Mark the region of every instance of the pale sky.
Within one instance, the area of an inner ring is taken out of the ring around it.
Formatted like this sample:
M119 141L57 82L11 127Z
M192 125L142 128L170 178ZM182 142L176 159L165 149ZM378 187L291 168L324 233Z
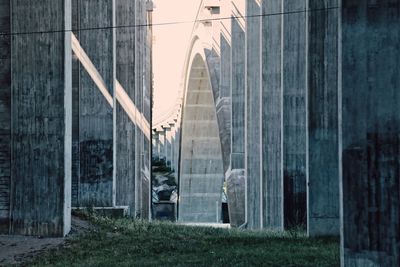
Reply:
M157 122L157 119L172 109L175 105L182 76L183 67L190 39L193 23L184 23L184 24L156 26L153 27L154 38L153 36L153 56L154 88L154 105L153 122ZM202 0L154 0L155 6L153 14L153 24L185 21L191 21L195 20L199 5Z

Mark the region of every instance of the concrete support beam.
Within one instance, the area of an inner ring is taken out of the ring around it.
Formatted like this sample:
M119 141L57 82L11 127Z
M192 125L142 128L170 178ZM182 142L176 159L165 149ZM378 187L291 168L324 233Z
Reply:
M72 120L71 35L67 30L71 29L71 2L67 0L43 0L33 4L28 1L12 1L11 12L11 27L14 32L22 33L27 32L51 32L40 34L25 34L13 35L11 42L12 50L11 55L12 65L11 69L12 111L12 127L11 192L10 233L15 234L49 236L64 236L70 231L71 185L71 148Z
M245 165L247 184L247 210L246 208L247 226L250 229L259 229L263 227L263 184L261 170L262 163L261 122L262 97L261 90L261 37L260 33L261 27L261 17L257 16L261 14L261 8L259 4L256 0L246 0L246 13L247 17L246 24L246 65L245 72L246 76L245 117L245 137L246 143L245 152Z
M113 159L114 149L114 137L113 128L114 120L113 109L107 101L85 69L81 66L79 73L80 96L79 97L79 115L80 169L79 192L79 206L113 206L115 200L114 189ZM114 27L114 0L108 0L93 1L89 0L83 0L78 2L78 14L81 28L92 28L93 30L80 32L78 38L81 46L85 51L95 67L104 81L109 95L114 96L115 68L114 55L115 45L114 30L109 27Z
M340 105L341 125L341 149L342 177L341 181L342 191L342 266L400 266L400 180L399 176L400 162L400 57L399 41L400 37L400 1L356 1L342 0L340 51L341 69L339 81L339 92L342 97Z
M11 88L11 35L0 35L0 115L1 113L0 120L0 233L8 234L9 230L10 204L11 171ZM0 0L0 33L8 34L11 31L10 0Z
M262 168L264 199L263 198L264 214L264 227L275 230L284 230L284 212L283 163L283 90L282 83L283 77L282 73L283 37L282 33L283 17L281 14L276 16L268 16L262 17L262 112L262 152L263 164ZM283 13L281 0L273 0L271 1L263 1L262 6L262 13L265 14Z
M338 18L340 10L336 8L339 1L335 0L327 1L309 0L308 27L308 87L308 151L309 155L308 164L308 169L307 226L308 236L333 235L339 235L340 222L339 217L339 178L338 135L338 91Z

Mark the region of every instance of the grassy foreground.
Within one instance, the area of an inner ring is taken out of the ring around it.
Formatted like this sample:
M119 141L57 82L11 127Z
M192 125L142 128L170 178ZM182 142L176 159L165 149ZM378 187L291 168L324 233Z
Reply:
M310 239L296 232L279 234L268 232L260 232L180 226L169 223L152 223L136 221L129 219L112 219L96 217L90 219L99 227L82 236L72 239L66 247L46 252L35 259L31 266L169 266L339 266L339 247L338 240L333 238L317 239Z

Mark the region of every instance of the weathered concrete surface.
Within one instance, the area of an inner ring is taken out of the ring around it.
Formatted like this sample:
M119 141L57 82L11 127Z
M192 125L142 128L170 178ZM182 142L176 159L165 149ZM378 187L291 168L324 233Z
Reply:
M338 97L337 93L338 79L338 18L339 12L337 0L324 1L316 0L309 0L309 7L310 11L308 15L309 32L308 37L308 131L308 151L309 155L308 166L308 190L307 205L308 213L307 227L309 236L332 235L340 235L339 206L339 178L338 135Z
M199 54L196 54L190 67L189 79L187 91L183 109L180 166L180 190L179 221L184 222L219 222L221 211L222 186L224 177L223 170L222 156L217 119L210 79L204 60Z
M80 165L80 149L79 134L80 104L79 97L80 99L80 73L81 65L78 58L73 53L72 64L72 111L73 115L72 120L72 206L75 207L79 206ZM79 38L80 31L78 30L80 27L80 19L78 15L79 8L79 4L80 0L71 0L72 8L72 29L74 29L73 33Z
M245 69L245 35L244 30L238 19L232 17L231 22L231 52L230 56L231 60L230 64L231 72L230 76L231 98L231 129L230 170L227 174L226 181L228 190L227 193L230 218L232 218L231 225L239 227L241 222L245 223L245 182L239 173L244 173L245 163L245 159L244 155L245 149L245 80L246 76ZM238 217L243 215L243 218Z
M236 18L232 18L231 30L232 34L231 55L231 133L231 169L244 169L245 136L244 128L245 122L245 35L243 27Z
M246 14L247 18L246 23L246 86L245 108L246 108L245 126L246 139L245 158L245 165L247 181L247 210L247 227L250 229L260 229L263 225L263 210L262 195L263 187L261 171L262 156L261 143L261 110L262 106L261 87L261 46L260 38L261 16L261 6L254 0L246 0Z
M292 13L298 11L304 11L307 7L306 0L292 1L294 0L283 0L283 13L293 12L283 15L283 41L282 73L283 77L282 81L283 95L283 166L284 188L284 215L286 228L296 225L306 225L306 163L306 149L307 125L306 121L307 117L306 112L306 58L307 16L306 12Z
M9 229L10 196L11 157L11 35L0 35L0 115L1 113L0 120L0 233L8 233ZM10 33L10 0L0 0L0 33Z
M113 110L95 84L84 68L80 68L80 104L79 108L80 116L79 120L80 138L80 169L79 200L78 202L80 206L113 206ZM91 60L103 79L111 96L113 95L115 75L114 77L113 51L114 47L113 30L108 28L80 32L79 37L80 44ZM101 28L113 26L113 0L107 0L93 1L89 0L83 0L79 2L79 9L78 14L81 28Z
M276 230L284 230L284 219L283 198L284 194L283 187L283 141L282 137L283 131L283 119L282 56L282 15L266 16L262 18L262 117L262 149L263 167L262 171L263 181L263 185L264 227ZM267 14L282 13L282 0L273 0L271 1L263 1L262 6L263 14Z
M231 125L230 91L231 69L231 49L230 45L224 36L221 33L220 38L220 81L219 88L220 90L216 105L217 115L219 127L221 144L223 158L224 168L224 173L228 170L230 163L231 139L231 131L230 133Z
M400 1L354 1L344 0L341 23L342 36L341 43L342 58L341 67L340 92L342 96L341 108L342 126L342 194L343 221L342 244L342 266L400 266L400 180L399 176L400 160L400 112L400 9Z
M71 155L71 120L72 116L71 107L72 98L71 91L72 82L71 71L71 42L70 35L62 31L71 28L71 2L67 0L46 0L35 2L34 6L30 2L19 0L14 0L11 8L12 28L14 32L57 31L50 33L13 35L11 43L12 47L11 57L12 61L12 122L11 211L11 225L10 232L16 234L50 236L62 236L68 233L70 229Z
M133 209L135 206L135 151L141 148L135 144L136 127L120 104L117 101L115 112L116 119L115 130L116 134L115 169L116 175L115 179L116 201L116 206L130 206L129 214L133 213ZM130 27L126 28L116 28L116 78L124 89L127 95L131 100L135 100L135 82L138 77L135 72L135 28ZM131 25L135 24L135 2L127 0L117 0L115 4L116 12L116 26Z

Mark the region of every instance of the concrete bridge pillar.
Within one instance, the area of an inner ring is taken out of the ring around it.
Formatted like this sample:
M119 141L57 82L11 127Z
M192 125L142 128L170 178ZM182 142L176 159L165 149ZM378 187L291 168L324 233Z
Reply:
M165 135L164 131L160 126L157 130L157 131L159 138L159 150L160 160L163 159L165 160Z
M235 18L231 18L231 56L231 81L230 85L231 89L231 143L230 168L227 174L228 201L231 211L235 210L235 217L231 212L232 225L239 226L245 222L245 175L244 171L245 165L245 127L245 41L244 22Z
M259 229L263 227L263 208L264 204L263 193L263 183L261 170L262 162L262 150L261 133L262 129L261 124L262 123L261 116L262 103L261 84L261 42L260 38L261 22L261 7L258 1L254 0L246 0L246 68L245 75L246 73L245 122L245 137L246 141L245 154L245 163L247 186L247 227L251 229Z
M114 145L115 155L115 205L118 206L129 206L130 215L134 215L135 199L135 195L138 193L135 184L136 159L135 154L140 147L135 141L136 132L141 130L136 125L137 122L132 121L128 112L119 101L115 101L114 114L115 147ZM124 91L125 95L123 101L132 101L135 105L136 80L140 77L135 72L135 57L134 52L137 48L135 45L136 29L131 27L124 27L115 29L115 64L116 78ZM115 26L131 25L135 24L135 2L127 0L115 0Z
M276 230L284 230L284 211L283 162L283 91L282 83L283 79L282 69L283 46L283 36L282 32L283 18L281 14L274 16L266 16L262 18L262 113L262 153L263 164L262 169L264 197L264 227ZM282 0L273 0L271 1L263 1L262 6L262 14L277 14L283 12L282 5Z
M115 184L113 157L114 151L114 116L113 112L115 79L115 37L113 28L114 24L114 0L93 1L83 0L77 4L77 13L72 15L79 17L79 28L89 28L94 30L79 32L77 38L82 48L88 56L106 85L106 92L101 92L88 73L87 69L80 67L78 75L73 78L78 80L79 88L79 149L80 173L78 181L78 198L76 202L78 206L113 206L115 199L114 190ZM105 95L109 95L108 101Z
M171 129L171 142L170 159L170 164L171 170L174 170L175 168L175 161L174 163L175 158L174 155L176 147L176 141L175 136L176 138L176 132L175 123L171 122L169 125Z
M340 29L340 58L341 70L339 82L339 93L342 97L340 104L341 131L340 146L341 163L342 209L343 218L342 227L342 266L400 266L400 151L400 49L399 45L400 35L400 1L355 1L343 0Z
M154 131L152 136L153 140L153 145L152 150L153 148L153 158L158 159L160 155L159 154L160 145L159 134L155 131Z
M337 7L340 1L335 0L329 1L309 0L308 27L308 46L307 65L308 73L307 82L308 142L308 159L307 222L307 228L309 236L332 235L340 235L339 196L339 176L338 137L339 133L338 112L338 62L342 59L338 58L338 19L340 11Z
M9 233L10 206L11 174L11 91L11 35L4 35L0 35L0 115L0 186L0 233ZM11 31L11 19L10 0L0 0L0 33L9 34Z
M300 12L286 15L266 16L262 18L262 117L262 157L263 191L261 204L264 215L264 227L280 230L296 225L307 225L308 235L334 235L339 233L339 221L338 148L337 83L337 31L338 10L333 9L336 5L333 1L328 4L322 1L278 1L263 1L262 8L264 14L273 14L285 12ZM315 11L301 12L308 9Z
M8 33L12 32L28 34L5 35L0 37L0 110L1 114L0 125L0 232L15 234L49 236L64 236L70 231L71 187L71 138L72 130L71 59L71 42L70 33L65 31L71 28L71 2L67 0L50 0L35 2L34 6L26 1L11 1L1 0L0 7L1 32ZM29 34L31 32L47 32L42 34Z
M172 141L171 136L171 128L169 124L165 124L167 125L163 125L162 127L164 131L165 141L165 154L166 166L170 167L171 165L171 150L172 146L171 141Z

